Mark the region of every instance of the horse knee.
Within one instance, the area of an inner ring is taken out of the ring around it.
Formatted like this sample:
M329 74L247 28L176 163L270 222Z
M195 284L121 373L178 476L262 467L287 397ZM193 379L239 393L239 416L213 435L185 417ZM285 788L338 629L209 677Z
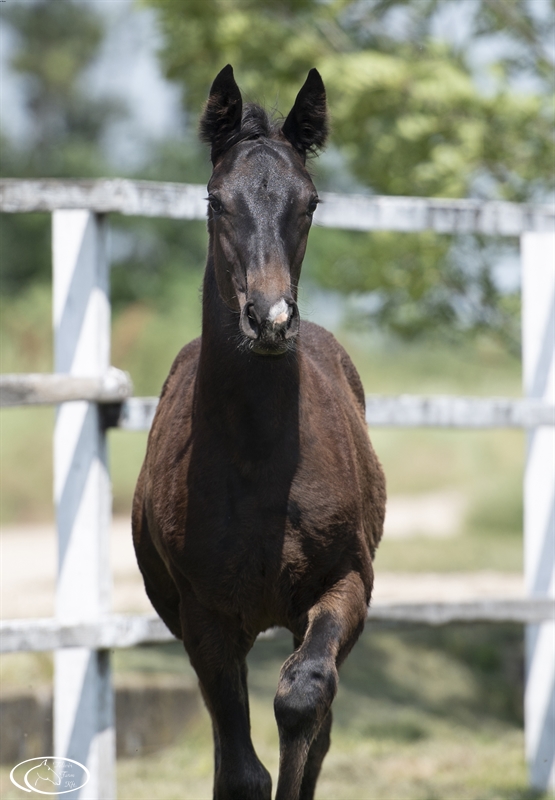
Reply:
M337 691L338 677L335 662L309 659L301 660L298 653L294 653L283 666L274 703L274 710L280 732L294 738L303 737L310 743L320 727L328 712Z

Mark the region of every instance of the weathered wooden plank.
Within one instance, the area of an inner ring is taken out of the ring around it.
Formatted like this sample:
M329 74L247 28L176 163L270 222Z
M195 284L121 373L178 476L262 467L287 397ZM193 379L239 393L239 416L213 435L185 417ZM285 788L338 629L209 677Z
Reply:
M555 424L555 406L540 401L510 398L485 398L446 396L421 396L409 395L393 396L367 395L366 400L367 407L366 416L369 426L473 428L529 428ZM137 398L124 401L117 426L123 429L132 431L149 430L159 400L155 397Z
M111 366L102 378L75 376L60 373L50 374L6 374L0 376L0 407L47 404L57 404L64 402L81 400L102 403L120 403L132 394L133 388L130 376L125 372Z
M86 623L63 624L54 619L12 620L0 622L0 652L45 651L61 648L86 647L90 649L107 649L132 647L142 644L173 641L174 637L157 615L109 615L102 619ZM368 622L373 623L441 625L453 623L499 622L534 623L553 619L555 612L553 601L544 599L494 600L489 599L453 603L437 602L407 604L383 603L372 606L368 612ZM260 635L264 638L271 635L271 631Z
M109 615L103 620L85 623L62 624L55 619L31 619L7 621L0 623L0 652L45 651L63 648L85 647L92 650L130 647L145 643L160 643L174 640L173 636L158 616Z
M86 209L100 214L113 212L129 215L186 219L205 219L207 214L206 187L200 185L127 180L122 179L86 180L65 180L51 179L35 180L1 179L0 184L0 210L10 213L27 212L49 212L59 209Z
M516 236L527 230L538 231L549 230L555 218L555 209L549 206L520 205L512 203L463 199L344 195L324 192L315 220L318 225L356 230L390 230L404 232L431 230L445 234L476 233L504 236Z
M555 425L555 405L543 401L531 399L404 395L396 396L366 395L366 421L370 426L480 428L530 428ZM122 403L117 427L131 431L149 430L158 404L158 397L131 397L132 385L129 374L115 368L111 368L103 379L73 377L59 374L17 374L0 376L0 406L8 406L56 403L79 400L103 403Z
M473 428L529 428L548 425L555 425L555 405L538 400L497 397L463 397L444 395L419 396L415 395L385 396L375 395L366 395L366 421L371 426Z
M555 209L549 205L522 205L511 203L463 199L427 198L348 195L323 192L320 197L322 201L315 216L315 223L320 226L362 231L387 230L410 232L429 230L451 234L472 232L500 236L517 236L526 231L551 231L555 223ZM73 209L85 208L98 213L114 212L129 215L191 219L204 219L206 215L206 188L200 185L127 180L123 179L81 180L45 179L41 180L1 179L0 184L0 211L12 213L21 212L52 211L60 208Z

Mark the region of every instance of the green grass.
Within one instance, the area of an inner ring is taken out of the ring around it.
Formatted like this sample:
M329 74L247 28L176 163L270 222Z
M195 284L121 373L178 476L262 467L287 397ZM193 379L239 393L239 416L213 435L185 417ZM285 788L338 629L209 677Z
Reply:
M477 395L507 395L518 396L521 392L521 380L520 363L489 338L483 337L462 343L456 344L434 337L413 341L393 340L374 333L365 334L345 331L337 336L349 352L360 373L367 392L419 394L436 393L455 393Z
M317 796L319 800L530 800L543 796L527 789L522 723L522 677L523 639L521 626L455 625L438 629L420 627L389 629L368 627L341 670L339 691L333 706L334 720L331 749L324 764ZM118 761L118 797L122 800L206 800L211 797L212 769L212 742L208 715L203 708L178 743L151 756ZM276 781L278 758L278 737L272 707L280 666L291 651L291 637L281 632L275 639L258 641L248 658L253 740L259 755ZM115 674L162 671L191 677L191 669L179 643L115 651L114 666ZM42 685L51 679L51 659L41 654L19 654L2 657L3 684ZM17 796L7 783L8 769L0 772L1 796L9 800Z
M342 668L339 691L334 704L334 724L331 749L325 761L316 798L320 800L407 800L518 800L540 796L528 791L523 754L522 711L522 630L516 626L453 626L438 630L421 628L386 630L368 628ZM158 798L162 800L210 798L212 773L210 724L204 711L178 745L151 758L121 761L118 766L119 794L120 798ZM249 656L249 677L253 739L257 752L277 782L278 740L272 707L280 666L291 651L290 637L281 633L273 640L259 641ZM119 668L141 668L152 669L160 661L162 648L150 648L130 654L119 653ZM165 648L167 667L185 672L178 645Z
M52 498L53 494L52 441L54 426L54 409L43 407L32 408L8 408L0 410L0 525L16 522L50 522L53 518Z

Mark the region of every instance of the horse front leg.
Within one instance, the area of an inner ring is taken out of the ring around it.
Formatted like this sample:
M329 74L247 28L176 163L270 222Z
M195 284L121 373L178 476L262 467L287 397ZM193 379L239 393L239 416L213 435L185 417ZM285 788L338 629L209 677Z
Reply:
M332 724L332 712L330 708L327 714L309 748L306 761L304 768L303 775L299 797L300 800L312 800L324 757L328 752L331 740L330 736ZM294 639L294 649L296 650L302 645L302 640L295 636Z
M280 738L280 764L276 800L312 800L323 759L328 749L331 724L331 704L337 691L339 666L357 640L364 627L367 610L365 587L360 576L353 571L340 581L309 611L307 629L301 646L287 659L281 670L274 707Z
M195 604L189 598L182 605L182 615L185 646L198 677L201 691L212 720L215 754L214 800L271 800L271 777L256 755L251 739L247 682L246 656L251 644L242 630L229 619Z

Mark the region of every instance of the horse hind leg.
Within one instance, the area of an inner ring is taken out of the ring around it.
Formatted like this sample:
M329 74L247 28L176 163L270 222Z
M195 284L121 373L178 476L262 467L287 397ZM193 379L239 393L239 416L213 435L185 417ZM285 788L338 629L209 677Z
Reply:
M276 800L312 800L323 759L328 749L331 724L331 704L336 694L338 683L338 667L355 643L363 629L367 611L365 587L360 576L353 571L336 584L309 612L307 629L302 644L282 666L274 707L280 738L280 765Z

